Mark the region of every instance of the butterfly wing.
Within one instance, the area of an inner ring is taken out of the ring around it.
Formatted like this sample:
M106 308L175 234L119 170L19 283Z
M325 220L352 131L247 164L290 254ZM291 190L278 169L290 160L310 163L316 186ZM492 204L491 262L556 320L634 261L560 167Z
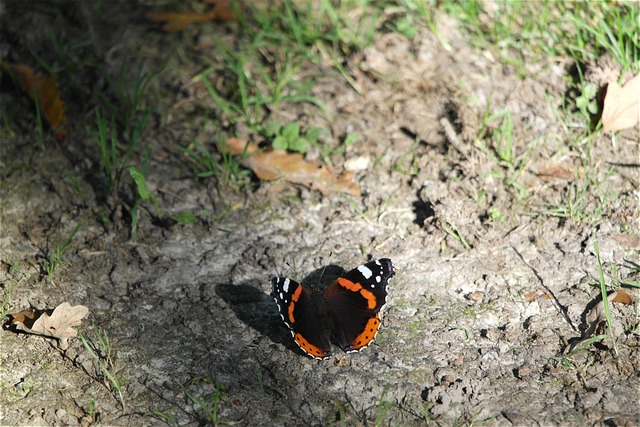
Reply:
M333 322L332 334L335 341L346 352L356 352L366 347L374 340L381 322L381 311L386 303L388 280L395 275L391 259L384 258L364 264L348 272L331 284L323 293Z
M277 304L281 317L290 330L295 341L304 352L317 359L328 359L331 355L331 348L328 337L319 321L319 316L317 312L317 306L313 301L311 293L294 280L277 276L271 280L272 288L271 295Z

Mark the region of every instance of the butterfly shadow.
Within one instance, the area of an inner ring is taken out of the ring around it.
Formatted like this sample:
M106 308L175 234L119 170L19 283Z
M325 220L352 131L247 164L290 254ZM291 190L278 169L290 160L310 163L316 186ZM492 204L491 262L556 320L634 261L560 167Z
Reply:
M273 298L267 293L260 290L260 281L253 280L238 285L226 284L217 284L215 290L216 294L225 301L234 312L238 319L262 335L268 337L274 344L281 344L290 350L300 355L305 355L292 338L290 331L283 322ZM330 265L315 270L299 282L307 288L316 288L322 291L345 272L344 268L334 265Z
M216 294L225 301L234 312L237 318L250 327L262 334L267 336L272 337L272 331L278 328L279 315L271 297L260 290L255 282L251 281L236 285L228 284L220 284L216 285L215 290Z

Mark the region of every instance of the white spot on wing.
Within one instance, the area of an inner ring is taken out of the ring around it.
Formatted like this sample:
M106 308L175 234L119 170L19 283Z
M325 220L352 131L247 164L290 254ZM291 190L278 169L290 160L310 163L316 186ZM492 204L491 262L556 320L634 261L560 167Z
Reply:
M357 268L357 269L364 277L365 279L369 279L373 274L371 270L367 267L364 265L362 265Z
M284 281L283 288L284 292L287 293L289 292L289 287L290 281L287 277Z

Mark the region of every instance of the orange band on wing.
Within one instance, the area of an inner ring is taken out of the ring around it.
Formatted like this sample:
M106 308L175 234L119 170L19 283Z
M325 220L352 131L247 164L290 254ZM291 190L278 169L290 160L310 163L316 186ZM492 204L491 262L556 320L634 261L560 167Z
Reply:
M378 315L373 318L369 319L363 332L359 335L352 341L353 351L357 351L368 346L372 342L376 335L380 325L380 321Z
M303 351L312 356L321 359L325 359L331 356L331 351L326 351L312 344L308 341L299 333L295 333L293 336L295 341Z
M293 324L295 323L295 319L293 313L295 307L295 303L297 303L303 290L302 286L298 286L298 287L292 296L292 300L288 307L288 313L289 323Z
M378 301L374 294L370 291L363 288L361 284L352 282L344 278L339 278L337 281L339 285L348 290L354 292L358 292L363 297L367 300L367 305L369 309L375 309Z

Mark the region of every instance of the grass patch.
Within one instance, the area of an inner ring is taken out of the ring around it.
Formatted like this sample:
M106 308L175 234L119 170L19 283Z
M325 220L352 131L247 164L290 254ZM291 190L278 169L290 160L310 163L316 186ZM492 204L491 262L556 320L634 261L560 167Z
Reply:
M122 407L122 411L126 413L126 406L123 391L123 384L115 372L115 363L112 357L113 346L106 333L94 330L98 341L97 344L89 340L81 333L78 334L85 348L91 357L95 359L99 366L102 374L102 383L111 391L115 392L116 396Z
M13 291L17 285L22 279L26 277L25 273L22 271L21 266L8 257L8 259L1 261L10 268L14 270L19 277L16 281L15 279L9 282L8 288L5 287L6 291L1 303L0 310L0 320L4 319L9 314L9 302Z
M76 234L79 230L86 222L80 222L74 229L71 233L63 243L56 242L55 248L52 252L48 251L47 255L43 258L42 269L45 275L50 277L58 268L62 261L62 256L70 244Z
M463 246L465 250L470 250L472 247L467 241L460 231L456 224L449 220L445 220L442 224L442 227L445 232L456 241L457 241Z
M529 142L519 141L514 133L515 127L509 110L504 109L492 114L485 113L481 132L476 139L476 146L495 163L489 176L501 181L517 201L525 201L529 195L529 191L523 183L528 162L536 143L536 139Z
M230 124L244 123L252 130L259 134L268 111L275 109L282 103L309 103L316 106L326 115L326 108L321 100L308 94L314 80L299 81L297 74L301 66L301 59L278 48L268 54L245 44L238 50L225 47L222 52L225 68L221 70L213 66L203 71L196 79L202 81L220 113L221 120ZM224 77L220 85L211 82L220 79L220 75Z
M206 148L200 144L192 143L186 147L178 147L178 149L184 153L194 175L199 179L215 178L219 190L245 191L249 189L251 184L250 177L250 171L244 168L241 164L244 155L236 156L232 155L227 149L222 148L222 142L214 152Z
M559 202L547 204L547 209L542 214L567 219L576 224L594 224L600 221L606 214L606 207L614 198L609 192L608 186L602 189L602 185L613 172L609 170L604 180L600 182L596 179L577 180L568 184L561 196L562 200Z
M98 147L102 168L102 188L97 189L99 195L106 203L109 210L114 211L122 207L129 215L129 230L131 239L135 238L140 216L140 206L143 201L150 201L155 209L154 213L159 216L154 196L149 192L146 182L147 165L150 153L149 142L145 140L144 134L151 117L151 109L144 106L145 93L151 82L160 72L145 74L141 65L132 79L127 74L124 60L116 77L104 75L110 87L109 96L105 93L100 94L102 105L94 107L94 127L86 125L87 131ZM109 215L101 212L102 223L110 224Z
M136 157L140 155L141 148L147 145L142 137L151 117L151 110L143 106L142 98L152 79L160 73L145 76L141 66L133 80L132 88L130 90L124 60L116 78L106 75L106 79L109 83L114 99L100 93L103 106L95 108L95 130L88 129L89 133L98 145L105 175L106 193L111 196L117 196L122 187L124 171L130 167L132 162L139 165L140 161Z
M518 65L520 70L524 70L524 63L552 57L568 56L575 59L575 63L583 64L608 54L626 70L638 70L640 66L640 42L638 24L639 9L633 2L614 3L600 2L558 2L549 0L533 2L504 2L488 3L477 0L461 2L445 2L442 7L444 11L459 20L467 31L470 43L480 49L490 49L497 52L506 62Z
M572 58L579 81L573 84L578 95L570 101L572 110L589 121L591 131L597 131L597 119L596 87L583 79L586 69L602 57L610 58L621 67L620 77L627 72L637 73L640 69L640 10L635 2L610 3L606 2L558 2L549 0L532 2L485 2L475 0L462 2L444 2L443 11L459 20L467 33L468 41L479 50L493 51L502 61L515 67L517 74L522 78L535 76L540 70L530 65L539 62L548 62L554 58Z
M606 322L606 332L607 336L611 339L614 344L614 348L617 355L617 349L615 346L614 335L612 327L610 305L609 307L607 286L604 279L604 275L600 258L599 249L597 239L594 239L593 247L594 249L594 253L596 257L601 296L603 303L604 310Z
M295 3L291 0L283 0L263 9L255 7L251 12L256 25L252 38L252 44L256 46L285 46L300 56L315 61L333 53L342 55L352 53L369 45L375 36L376 22L382 10L374 2L367 0L348 0L340 2L336 5L328 0L322 0L315 2Z
M207 395L201 399L196 396L185 389L184 390L185 395L199 408L203 411L206 417L206 421L211 425L216 426L220 423L218 411L221 403L228 400L224 385L220 383L216 383L214 392ZM210 384L211 380L207 377L199 379L202 381Z

